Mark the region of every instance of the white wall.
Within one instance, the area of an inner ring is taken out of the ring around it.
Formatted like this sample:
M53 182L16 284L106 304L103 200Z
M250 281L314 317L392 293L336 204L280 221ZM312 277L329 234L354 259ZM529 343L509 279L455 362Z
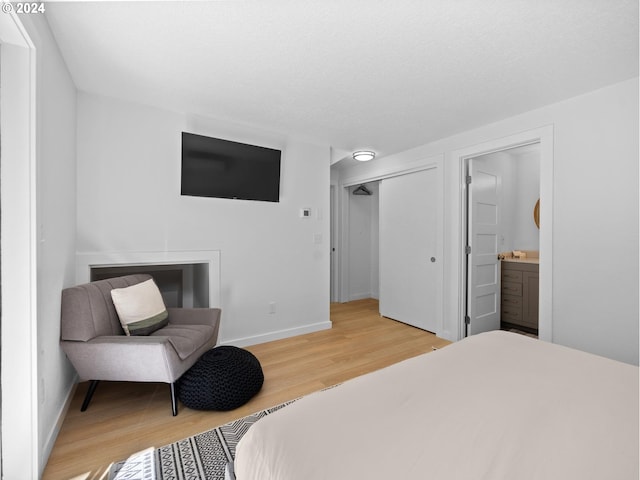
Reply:
M372 193L371 234L371 249L370 268L371 298L379 299L379 282L380 278L379 267L379 228L380 230L379 223L380 212L379 214L380 199L379 194L380 182L373 182L368 184L368 187Z
M348 199L349 225L349 283L348 287L349 295L349 300L354 300L366 298L379 298L378 250L379 192L377 182L372 182L365 185L373 195L353 195L353 191L359 186L348 187L349 193Z
M59 348L60 293L63 287L73 284L75 269L75 166L76 90L43 16L32 15L20 17L35 48L35 136L32 140L35 148L34 171L28 163L20 165L28 175L29 179L5 178L6 168L13 158L3 158L3 200L6 194L11 195L11 202L3 201L3 217L17 206L24 211L24 218L30 225L30 239L23 239L23 247L27 252L32 241L36 255L28 261L21 261L17 271L5 271L7 259L15 260L21 258L16 250L3 248L3 279L17 284L25 273L32 271L31 294L35 302L35 329L30 326L32 312L27 301L22 304L20 314L10 314L5 307L6 295L15 296L3 286L3 325L8 322L28 327L19 337L3 336L3 355L13 347L21 348L19 355L12 355L9 362L3 360L3 370L20 371L15 366L24 364L31 371L21 379L20 388L3 389L3 434L11 431L10 445L21 453L16 455L3 451L3 478L18 478L38 476L42 473L60 426L59 421L76 374ZM20 410L29 406L30 394L36 399L36 429L30 432L28 420ZM35 444L34 458L29 459L27 441ZM33 475L28 473L31 459L39 473ZM33 348L34 355L31 359L23 355ZM22 342L30 343L28 350L21 346ZM8 191L14 188L20 189L19 194ZM3 218L3 237L7 233ZM5 180L12 184L5 189ZM14 402L21 405L17 408L13 406Z
M540 154L538 150L531 151L532 146L526 146L526 153L520 148L486 154L473 159L474 164L490 166L491 170L499 174L501 184L500 237L499 251L526 250L539 250L539 230L534 222L533 213L536 202L540 196Z
M553 222L552 289L552 341L633 364L638 364L638 205L638 79L636 78L571 99L437 141L402 153L345 169L340 175L350 182L405 168L413 162L441 153L445 154L445 227L443 232L445 249L444 308L444 333L458 332L459 321L460 253L451 247L458 244L461 225L460 192L461 166L458 158L453 158L454 151L549 125L553 125L553 211L542 209L542 222Z
M514 189L512 200L515 207L514 216L510 222L513 226L513 243L507 250L517 249L522 250L539 250L539 230L534 221L533 212L537 201L540 197L540 153L535 151L519 155L511 153L513 163Z
M221 254L221 297L222 317L219 342L246 345L329 327L329 216L330 150L328 146L321 146L240 125L176 113L80 92L78 99L78 252L156 252L194 250L219 250ZM281 182L281 199L278 203L180 196L180 163L182 131L282 149ZM311 218L300 218L300 210L304 206L312 209ZM270 302L276 303L276 313L269 313Z

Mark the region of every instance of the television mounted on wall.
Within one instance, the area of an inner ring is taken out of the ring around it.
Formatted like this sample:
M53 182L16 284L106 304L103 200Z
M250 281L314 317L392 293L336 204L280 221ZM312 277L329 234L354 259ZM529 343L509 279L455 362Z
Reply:
M281 151L274 149L182 132L181 196L211 197L274 202L279 202Z

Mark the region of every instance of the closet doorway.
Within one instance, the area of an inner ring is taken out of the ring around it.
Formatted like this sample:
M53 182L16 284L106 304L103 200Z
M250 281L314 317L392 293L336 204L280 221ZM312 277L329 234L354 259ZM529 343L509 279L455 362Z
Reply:
M343 186L341 200L342 230L341 301L350 301L365 298L377 298L380 302L380 315L436 333L442 329L442 286L443 280L442 227L442 168L440 163L426 162L424 166L414 169Z
M347 273L345 285L346 295L343 301L350 301L368 298L379 299L379 181L373 181L345 187L346 212L347 220L344 224L347 242L343 242L345 249L343 257Z

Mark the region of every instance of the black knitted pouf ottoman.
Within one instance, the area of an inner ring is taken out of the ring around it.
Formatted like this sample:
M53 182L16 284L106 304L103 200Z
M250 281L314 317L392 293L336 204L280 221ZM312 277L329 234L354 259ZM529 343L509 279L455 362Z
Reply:
M178 383L178 395L183 404L190 408L200 410L217 410L224 411L234 409L244 404L257 394L263 385L264 377L260 363L254 355L243 349L232 346L221 346L212 349L203 354L200 358L180 379Z

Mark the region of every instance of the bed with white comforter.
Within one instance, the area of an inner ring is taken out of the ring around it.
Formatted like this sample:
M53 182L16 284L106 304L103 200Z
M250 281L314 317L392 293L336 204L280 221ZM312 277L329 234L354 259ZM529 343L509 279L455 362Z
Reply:
M426 479L585 480L592 479L639 480L638 367L507 332L491 332L474 336L441 349L349 381L337 387L309 395L260 420L245 435L237 446L234 466L237 480L328 480Z

